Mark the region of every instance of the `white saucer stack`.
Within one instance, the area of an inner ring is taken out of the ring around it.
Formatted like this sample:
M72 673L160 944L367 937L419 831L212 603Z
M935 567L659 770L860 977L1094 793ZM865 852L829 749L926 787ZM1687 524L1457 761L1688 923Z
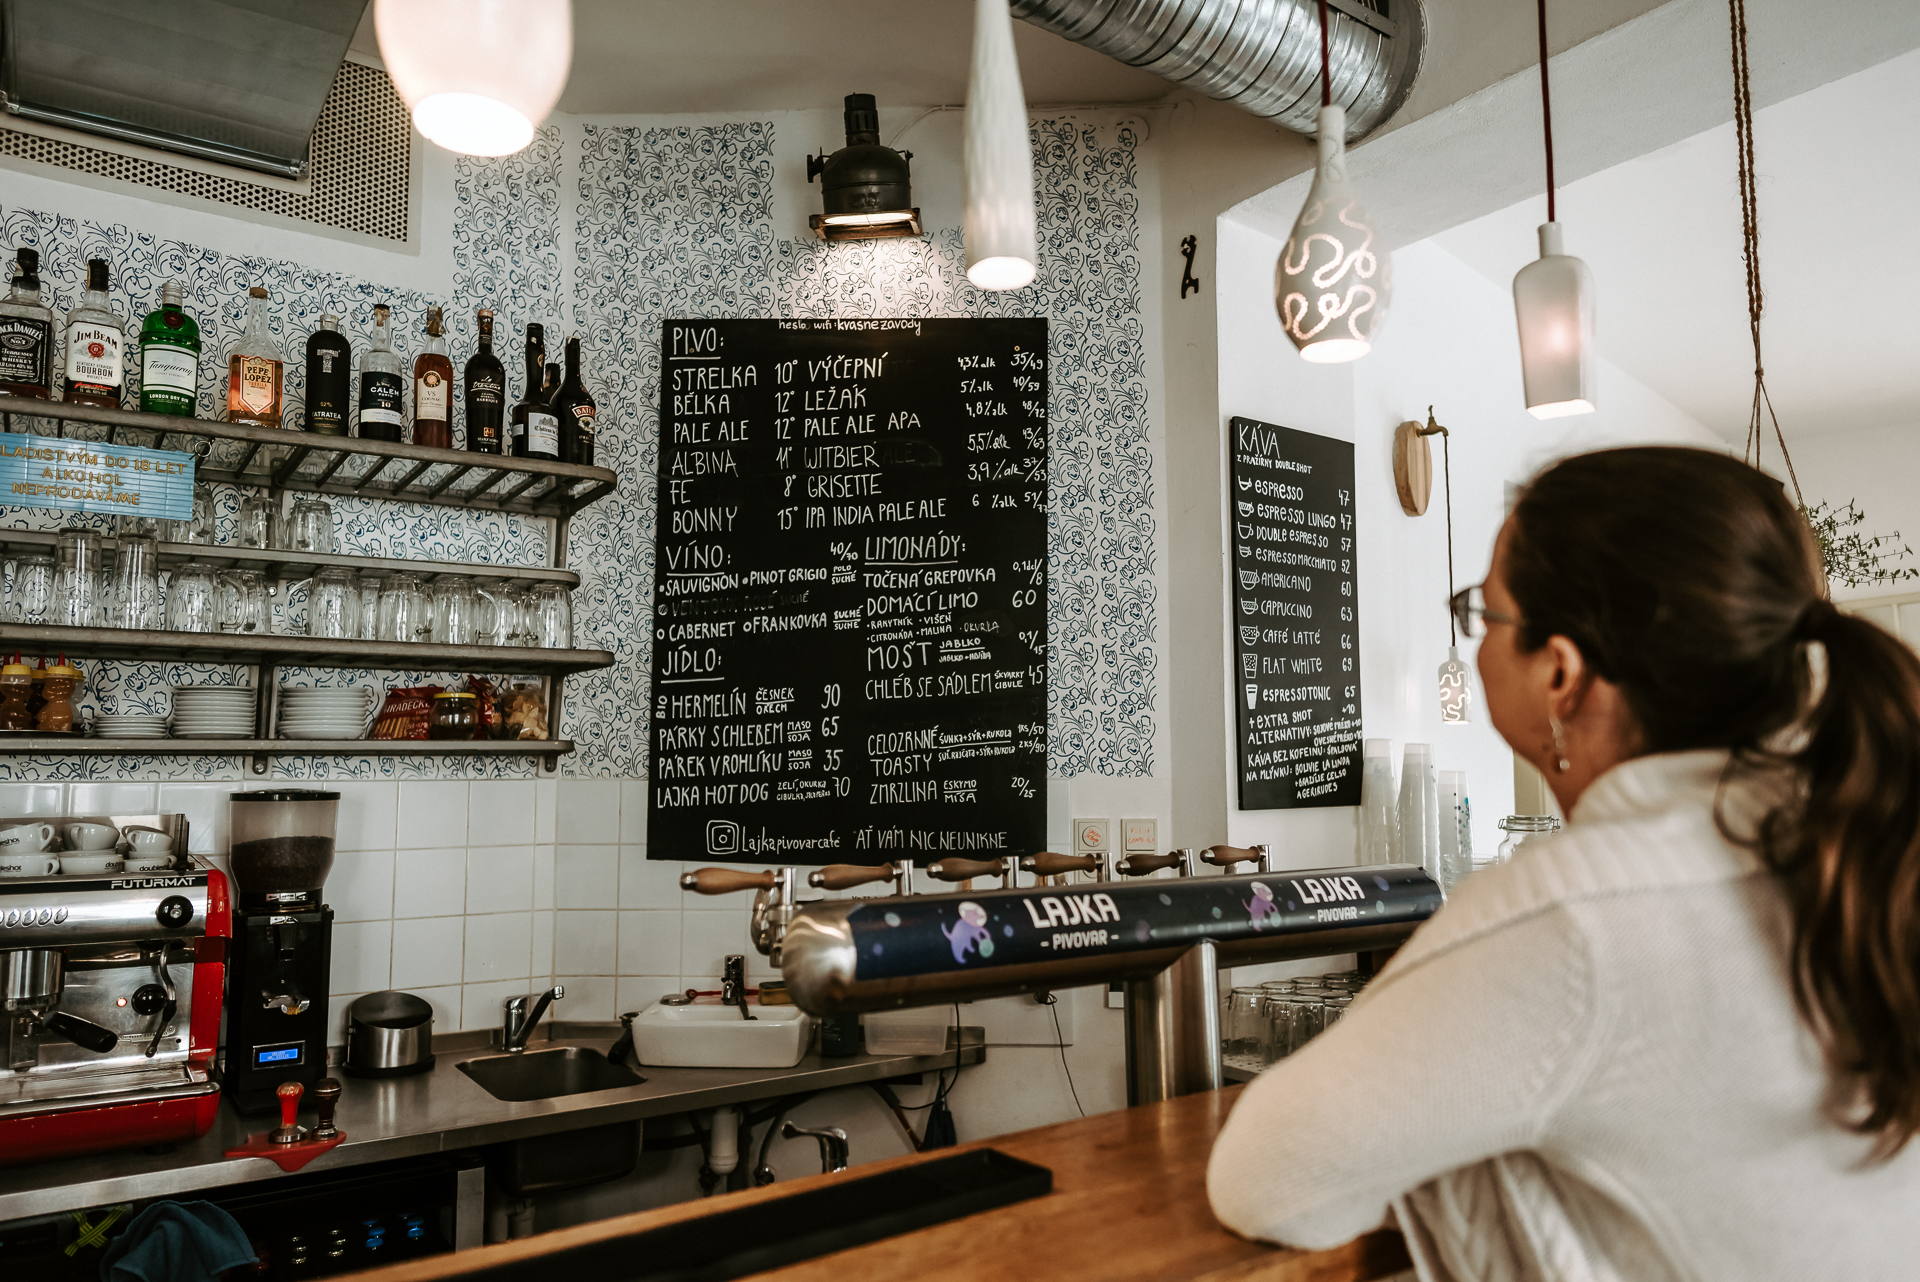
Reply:
M278 732L281 738L327 740L358 739L365 736L370 706L369 691L360 687L286 687L280 693Z
M101 713L94 718L94 732L98 738L131 739L167 738L167 717L162 714L113 714Z
M255 737L254 715L256 692L248 687L183 686L175 688L173 696L174 718L174 736L180 738L250 739Z

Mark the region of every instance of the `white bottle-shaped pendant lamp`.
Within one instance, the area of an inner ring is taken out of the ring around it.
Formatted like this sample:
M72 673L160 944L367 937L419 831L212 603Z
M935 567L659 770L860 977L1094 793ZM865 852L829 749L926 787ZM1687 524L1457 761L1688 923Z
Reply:
M1010 12L1006 0L976 0L975 30L965 119L964 152L965 173L964 240L968 279L979 289L1016 290L1030 284L1037 274L1037 246L1032 157L1025 100L1014 48Z
M1564 253L1560 223L1549 222L1539 226L1540 258L1517 272L1513 284L1526 402L1530 414L1541 420L1594 412L1596 405L1594 358L1595 301L1592 274L1582 260Z
M1391 298L1391 259L1379 250L1377 234L1361 202L1348 181L1344 140L1346 124L1342 106L1322 105L1318 117L1318 163L1313 184L1275 269L1275 305L1285 333L1306 360L1318 363L1350 362L1370 350Z

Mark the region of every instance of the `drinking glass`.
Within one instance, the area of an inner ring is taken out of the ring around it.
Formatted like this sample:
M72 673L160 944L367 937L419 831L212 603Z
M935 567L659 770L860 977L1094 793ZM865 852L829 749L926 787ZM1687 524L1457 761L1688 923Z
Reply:
M426 639L432 632L432 616L430 604L417 576L409 572L396 572L388 577L381 588L378 603L377 640L398 642L414 642Z
M498 607L501 613L496 629L502 638L501 644L516 647L527 647L535 644L533 625L535 606L532 590L525 582L509 582L503 584L498 597Z
M544 582L534 586L532 594L533 615L530 621L532 635L528 643L539 647L570 649L573 645L573 630L570 593L564 584Z
M1265 1065L1264 1048L1268 1038L1265 1015L1262 1008L1266 994L1259 987L1236 987L1230 991L1227 1005L1226 1038L1223 1054L1223 1064L1236 1068L1257 1071Z
M1263 1063L1270 1064L1286 1056L1291 1052L1296 996L1290 993L1273 993L1262 999L1262 1012L1266 1025L1261 1051Z
M503 638L502 590L505 584L489 582L477 582L475 586L476 607L474 644L492 646L506 644Z
M359 632L359 594L355 587L353 571L343 567L327 567L318 571L310 581L307 594L307 635L311 637L336 638L356 638Z
M238 512L236 537L240 546L264 549L270 547L275 504L268 494L249 494L241 500Z
M158 570L157 541L153 538L122 534L119 539L118 553L109 572L105 625L111 627L137 629L156 629L162 626L164 617Z
M330 554L335 551L333 515L330 505L319 499L303 499L295 502L283 526L282 545L285 550Z
M206 484L196 483L192 493L192 516L185 520L167 520L162 522L162 534L164 541L177 544L211 545L215 543L215 527L212 491Z
M129 536L156 539L161 538L164 522L154 517L123 515L117 518L115 528L117 535L123 537Z
M50 622L53 609L56 568L53 557L46 554L31 554L18 557L6 609L8 622L43 624Z
M433 627L432 636L435 643L451 645L473 645L475 641L478 618L478 600L473 579L463 575L443 575L434 582L432 590Z
M181 632L210 633L219 630L219 596L218 573L212 565L200 562L190 562L173 568L169 579L166 596L166 627Z
M251 569L234 569L219 576L219 627L222 632L249 634L265 634L271 631L271 616L268 592L262 571Z
M58 545L52 609L50 621L57 626L88 627L100 626L105 614L102 598L106 583L99 535L91 530L69 528L61 532Z
M357 594L357 629L352 635L365 640L374 640L378 638L379 597L383 584L381 578L362 576L356 580Z
M1344 1017L1353 1000L1350 995L1329 996L1324 1002L1323 1027L1330 1027Z

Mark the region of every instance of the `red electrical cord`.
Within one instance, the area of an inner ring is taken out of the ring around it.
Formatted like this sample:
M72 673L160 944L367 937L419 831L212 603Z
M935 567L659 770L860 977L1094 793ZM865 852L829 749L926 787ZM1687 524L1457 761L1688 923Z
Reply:
M1330 77L1329 28L1327 0L1318 0L1318 9L1320 25L1320 45L1322 68L1322 107L1332 105Z
M1538 0L1538 15L1541 80L1545 147L1547 199L1547 222L1555 222L1555 188L1548 65L1548 43L1546 23L1546 0Z

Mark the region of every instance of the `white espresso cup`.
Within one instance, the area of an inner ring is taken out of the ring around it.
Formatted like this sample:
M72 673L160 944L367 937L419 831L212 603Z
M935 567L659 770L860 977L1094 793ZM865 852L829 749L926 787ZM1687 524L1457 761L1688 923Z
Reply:
M40 853L7 853L0 850L0 877L36 877L57 874L61 869L60 861L51 855Z
M52 824L41 822L28 822L0 830L0 858L43 851L54 839L56 831Z
M170 854L172 849L172 836L162 831L144 827L130 826L122 831L134 853L139 854L152 854L163 855Z
M106 824L80 822L67 825L65 831L66 839L70 850L83 852L94 851L110 851L117 845L120 835L117 829Z
M170 869L172 861L170 856L162 854L150 854L136 851L125 859L124 866L127 873L147 873Z
M123 861L116 852L100 852L76 853L70 852L59 857L60 871L65 875L119 873L123 867Z

